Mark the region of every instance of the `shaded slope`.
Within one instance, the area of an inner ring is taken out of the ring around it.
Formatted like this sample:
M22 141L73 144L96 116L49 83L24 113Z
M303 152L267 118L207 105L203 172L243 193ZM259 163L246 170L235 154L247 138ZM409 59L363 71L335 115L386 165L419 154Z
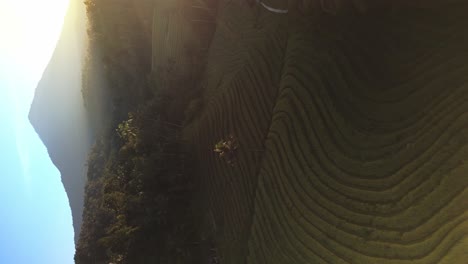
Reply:
M187 138L196 145L203 175L202 184L209 215L213 215L212 225L218 239L222 263L332 263L461 263L468 258L467 164L468 156L468 47L466 4L448 4L428 9L409 7L354 16L342 15L315 20L292 13L287 16L276 15L250 7L245 3L221 1L204 84L206 106L201 116L186 129ZM240 148L238 165L232 168L218 160L212 152L212 145L231 132L239 138Z
M71 1L64 23L61 35L51 59L37 87L30 111L29 118L31 123L45 145L52 161L60 171L63 183L68 196L72 214L76 241L81 227L83 206L84 188L86 174L85 161L91 142L91 135L81 93L81 66L85 43L85 19L84 6L81 1Z

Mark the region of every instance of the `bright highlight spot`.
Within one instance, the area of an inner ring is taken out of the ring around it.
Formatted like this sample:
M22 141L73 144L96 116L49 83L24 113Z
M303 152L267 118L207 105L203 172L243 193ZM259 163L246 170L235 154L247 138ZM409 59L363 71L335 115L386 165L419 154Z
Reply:
M67 8L69 4L69 0L45 0L41 1L33 0L0 0L0 32L2 36L0 43L0 49L2 68L6 68L9 72L8 76L1 77L11 80L5 87L8 99L14 106L14 115L16 142L17 150L22 167L23 177L28 187L30 183L29 166L29 156L28 143L24 132L29 124L27 117L34 94L34 90L41 77L42 73L50 59L60 34Z
M33 97L35 85L38 82L52 54L59 36L63 23L64 18L69 2L68 0L0 0L0 32L2 36L0 43L1 67L7 67L11 70L16 70L17 76L9 76L12 77L24 78L26 75L34 85L7 87L14 90L8 93L14 96L13 100L27 102L26 104L20 103L28 109ZM27 109L21 109L22 112Z
M51 57L60 35L69 0L0 0L0 118L2 125L0 132L0 157L2 161L2 183L0 187L0 211L2 218L0 228L0 264L64 264L73 263L74 246L71 214L67 198L58 171L51 162L46 149L29 123L28 116L35 89Z

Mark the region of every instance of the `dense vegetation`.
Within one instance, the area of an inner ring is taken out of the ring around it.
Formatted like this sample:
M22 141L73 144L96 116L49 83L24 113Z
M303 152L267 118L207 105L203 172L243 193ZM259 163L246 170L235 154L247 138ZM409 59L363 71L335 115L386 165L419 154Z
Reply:
M123 118L130 110L135 108L143 99L148 97L149 90L148 83L149 74L151 70L151 62L149 58L151 53L151 37L152 1L141 0L135 1L120 0L116 1L106 1L86 0L85 2L88 19L88 28L89 44L87 54L84 59L83 76L83 94L86 106L90 108L90 112L96 111L96 102L92 103L96 91L100 87L94 87L90 80L104 76L110 90L108 94L110 95L115 113L118 118Z
M111 131L98 140L90 155L83 224L80 240L75 258L77 263L107 263L111 261L119 263L146 263L151 260L160 259L193 240L193 228L190 224L189 203L193 181L187 172L193 169L187 156L186 147L180 138L179 126L165 122L159 114L157 103L151 103L140 107L135 113L129 114L129 119L121 123L115 131Z
M196 169L188 151L188 146L181 137L181 124L186 119L185 110L195 91L193 83L181 79L168 83L168 87L155 87L154 79L168 76L154 76L151 72L151 31L148 24L152 15L152 1L106 1L86 0L89 28L90 43L83 69L83 97L92 116L97 111L99 102L93 99L99 88L89 80L102 71L108 86L106 94L111 102L112 111L89 156L82 229L75 256L76 263L171 263L176 259L193 258L193 245L196 241L196 231L190 208L196 182Z

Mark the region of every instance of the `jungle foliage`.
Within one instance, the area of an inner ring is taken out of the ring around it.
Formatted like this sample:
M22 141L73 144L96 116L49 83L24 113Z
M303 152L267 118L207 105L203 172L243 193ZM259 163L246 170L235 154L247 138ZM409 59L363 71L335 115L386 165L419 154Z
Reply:
M186 173L193 170L185 145L179 134L180 126L164 121L159 113L157 104L150 102L129 115L127 120L119 124L115 130L111 130L97 141L89 157L88 179L85 191L85 208L83 216L83 224L75 258L76 263L156 263L163 259L175 254L175 250L181 250L185 245L194 240L194 227L190 225L190 198L194 184L193 175Z
M87 33L89 38L88 50L84 59L82 76L83 84L82 91L85 103L92 111L100 107L93 106L92 102L96 92L99 88L90 80L105 77L109 91L105 91L111 98L114 114L120 119L124 118L129 111L134 110L141 101L148 97L151 89L147 86L151 70L151 26L153 1L145 0L85 0L88 23Z
M88 80L87 74L93 74L101 64L109 87L108 95L113 109L108 121L103 127L89 156L82 229L76 247L75 264L102 263L174 263L175 260L190 263L180 259L195 260L193 246L196 240L196 229L191 207L197 177L193 159L189 154L189 148L181 136L182 123L186 118L185 109L194 96L192 84L186 80L179 80L168 87L154 87L154 77L151 73L151 31L147 23L151 19L152 1L102 0L85 0L89 23L90 49L88 53L88 65L85 59L83 80ZM93 95L93 87L89 87L83 82L83 95L89 103ZM90 63L94 60L102 60L101 63ZM93 112L92 107L87 110Z

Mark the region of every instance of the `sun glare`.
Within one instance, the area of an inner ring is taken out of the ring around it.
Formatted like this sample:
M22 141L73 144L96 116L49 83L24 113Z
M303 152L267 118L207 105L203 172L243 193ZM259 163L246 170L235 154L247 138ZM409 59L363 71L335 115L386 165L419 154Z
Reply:
M45 0L41 1L33 0L0 0L0 31L2 35L2 40L0 43L0 47L4 56L10 61L21 64L21 66L28 66L29 70L37 71L37 67L44 68L44 64L47 64L59 36L63 21L69 1L67 0Z
M69 0L45 0L41 1L33 0L25 0L21 1L15 0L0 0L0 27L2 34L6 34L5 38L2 37L2 48L7 48L11 52L17 51L26 46L30 46L33 42L36 46L35 50L40 50L50 44L55 42L62 26L63 20Z
M2 61L7 61L9 69L13 72L20 72L32 82L38 82L53 52L61 30L69 2L69 0L0 0L0 33L2 36L0 43L0 56ZM32 85L11 87L13 93L18 98L23 98L29 101L32 97L34 92L35 84Z

